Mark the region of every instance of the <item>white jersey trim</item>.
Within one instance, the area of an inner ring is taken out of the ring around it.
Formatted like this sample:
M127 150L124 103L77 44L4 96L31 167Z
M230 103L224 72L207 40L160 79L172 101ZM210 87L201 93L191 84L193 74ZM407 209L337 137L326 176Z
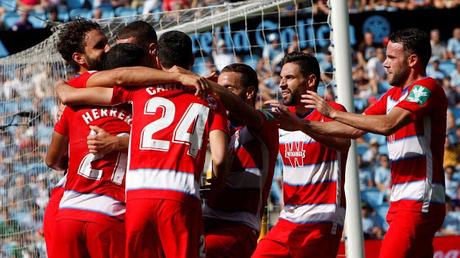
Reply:
M260 232L260 220L257 215L253 214L249 212L237 211L239 212L230 212L217 210L210 207L205 203L204 207L203 208L203 217L223 220L240 223L249 227L257 231L258 232Z
M195 177L193 173L187 173L173 170L159 169L137 169L133 170L129 170L126 177L126 191L133 190L147 189L154 190L152 189L163 190L170 190L184 193L190 195L194 196L200 200L199 191L199 183L195 181Z
M431 184L426 180L421 180L398 184L393 185L391 190L390 201L393 202L404 200L408 200L428 202L443 203L445 202L445 198L444 193L445 190L443 184ZM427 192L431 192L430 196L425 195Z
M82 210L101 213L109 216L116 217L125 214L125 203L105 195L95 194L85 194L70 190L66 190L64 193L59 206L60 209L66 209L66 208Z
M331 222L343 225L344 220L345 216L345 208L339 207L335 204L311 204L309 205L287 206L282 210L280 214L280 218L287 220L293 223L301 224L308 223L312 223Z
M318 164L308 165L301 167L294 167L284 164L283 179L284 183L295 186L311 184L315 184L327 182L336 182L338 179L338 175L340 172L339 162L335 159L334 161L324 162Z
M64 187L66 182L67 176L67 174L65 174L54 186L53 188Z
M396 140L392 142L388 142L388 151L390 160L393 161L415 157L421 156L425 155L427 150L424 141L426 140L422 137L416 136L411 136L402 139Z

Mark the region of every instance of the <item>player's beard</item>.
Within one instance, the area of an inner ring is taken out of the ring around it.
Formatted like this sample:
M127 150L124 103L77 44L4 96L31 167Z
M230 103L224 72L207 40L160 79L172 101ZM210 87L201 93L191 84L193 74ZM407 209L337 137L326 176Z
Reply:
M102 70L102 57L96 58L91 58L88 56L86 56L86 61L88 66L88 70Z
M282 101L283 105L288 106L295 106L300 103L300 95L297 91L293 92L289 90L289 92L286 96L282 96Z
M404 85L408 77L409 73L409 68L406 66L402 66L400 70L396 73L397 72L394 72L390 75L388 79L388 83L393 86L406 86Z

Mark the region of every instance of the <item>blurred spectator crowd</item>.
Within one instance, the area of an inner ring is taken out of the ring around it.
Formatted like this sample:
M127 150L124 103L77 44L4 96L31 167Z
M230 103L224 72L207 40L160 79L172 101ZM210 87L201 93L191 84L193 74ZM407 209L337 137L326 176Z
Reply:
M56 105L52 86L56 77L63 77L62 70L53 64L41 65L20 66L10 70L0 69L0 257L45 257L42 227L43 214L49 198L49 192L60 176L56 171L51 172L43 163L55 121ZM448 121L446 137L444 165L446 177L447 207L447 215L443 226L437 235L460 235L460 26L453 29L447 40L441 40L439 31L435 29L430 32L432 51L432 56L426 74L436 79L445 90L449 102ZM366 239L381 239L387 229L385 218L388 208L390 185L390 165L385 137L374 134L367 134L357 140L359 173L362 204L363 228ZM287 49L283 49L276 34L268 34L267 44L252 56L234 56L233 50L227 47L224 40L214 39L213 50L208 56L197 58L193 70L201 74L207 74L219 70L227 64L235 62L244 62L252 66L258 73L260 84L259 107L265 100L278 98L280 63L285 53L299 49L299 41L295 37ZM354 84L355 112L361 112L376 101L389 87L383 65L385 58L385 43L375 43L372 33L366 32L362 41L353 49L353 61L352 76ZM349 1L352 11L377 10L383 6L387 8L451 7L457 5L460 1ZM316 54L309 47L300 50L315 54L320 62L322 73L322 82L318 90L327 100L335 100L336 93L333 76L331 49L317 49ZM269 220L269 224L273 224L279 211L283 206L281 186L282 178L281 166L278 166L273 182L271 195L268 207L274 217ZM91 15L95 15L95 7L106 8L130 8L138 12L140 6L142 14L148 2L118 0L114 1L96 0L89 4ZM65 6L58 0L45 0L41 2L18 0L17 6L29 2L28 8L32 13L47 9L50 5L68 13L71 0L67 1ZM219 1L189 2L187 0L162 2L153 0L155 6L161 10L189 7L201 4L214 4ZM314 6L319 13L325 1L318 1ZM80 2L82 7L88 5L88 2Z
M64 22L74 17L80 16L86 18L104 19L115 17L129 16L167 11L172 11L206 6L223 4L226 2L236 2L242 0L0 0L0 29L7 30L26 30L36 28L44 28L58 22ZM354 13L366 11L387 11L410 10L422 8L454 8L460 5L460 0L348 0L348 4L350 13ZM314 14L329 14L329 8L327 4L327 0L313 0L313 10Z
M51 187L59 177L56 172L51 173L43 162L51 136L55 120L54 116L56 105L51 85L51 66L32 66L18 67L11 71L4 71L0 75L0 171L0 257L45 257L45 248L43 240L42 224L44 210L48 202Z

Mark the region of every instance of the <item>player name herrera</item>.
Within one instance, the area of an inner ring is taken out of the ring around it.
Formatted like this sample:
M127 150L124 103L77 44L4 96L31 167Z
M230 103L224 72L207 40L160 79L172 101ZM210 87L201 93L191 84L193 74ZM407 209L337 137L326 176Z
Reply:
M130 125L131 125L132 120L132 116L121 110L114 108L109 109L105 108L95 108L82 114L81 116L85 123L89 125L92 122L98 119L106 117L114 117L119 119L125 122Z

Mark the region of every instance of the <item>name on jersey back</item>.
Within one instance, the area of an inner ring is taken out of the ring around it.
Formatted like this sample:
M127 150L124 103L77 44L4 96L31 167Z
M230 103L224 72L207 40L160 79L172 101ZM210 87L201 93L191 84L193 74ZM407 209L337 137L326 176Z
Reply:
M121 120L130 125L131 125L132 121L132 115L128 114L122 110L115 108L108 109L106 108L95 108L88 111L86 112L81 115L85 123L89 125L92 122L98 119L106 117L113 117Z

